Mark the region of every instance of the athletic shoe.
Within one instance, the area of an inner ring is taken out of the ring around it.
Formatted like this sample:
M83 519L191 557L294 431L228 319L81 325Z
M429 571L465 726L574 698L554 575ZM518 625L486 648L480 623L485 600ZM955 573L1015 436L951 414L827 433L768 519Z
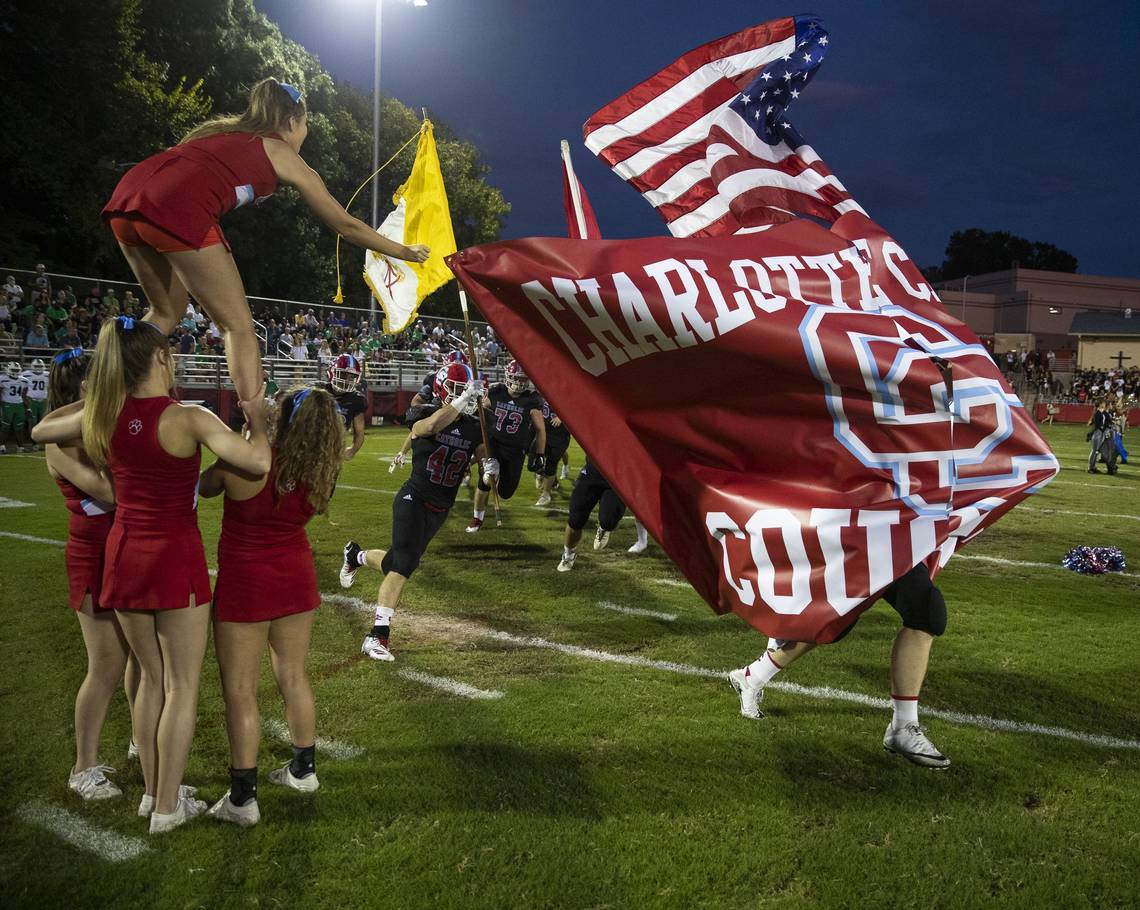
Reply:
M740 712L742 716L751 719L760 719L764 716L759 707L763 698L764 690L763 686L753 685L745 674L745 669L737 669L729 672L728 681L740 699Z
M576 551L572 551L569 553L564 553L562 559L557 567L557 571L562 572L567 572L573 569L576 558Z
M540 507L549 505L551 501L551 497L549 493L544 491L540 496L535 505Z
M467 533L475 533L479 531L483 524L484 519L473 517L468 525L465 529Z
M96 801L110 799L122 795L122 791L106 777L106 773L113 773L114 769L107 766L94 766L69 775L68 787L86 800Z
M386 644L381 642L379 638L370 635L365 637L361 649L362 652L374 660L381 661L394 661L395 657L391 652Z
M643 552L647 549L648 541L637 541L628 548L627 552L633 554L638 554Z
M127 753L127 760L130 761L139 758L139 751L137 746L132 737L129 742Z
M610 537L610 532L598 527L593 544L593 549L597 551L604 549L608 545Z
M260 812L256 799L252 799L242 806L237 806L231 802L228 791L223 797L208 810L208 814L215 819L232 823L242 827L250 827L258 823L260 819Z
M137 816L147 818L153 813L155 804L155 797L144 793L137 810ZM179 790L179 798L192 799L197 795L197 788L189 785L180 785Z
M567 480L569 477L569 470L567 465L563 464L560 468L559 475L559 480Z
M945 770L951 763L930 741L925 734L925 729L916 723L908 723L897 730L891 722L888 727L883 740L884 750L899 755L915 764L937 770Z
M286 763L282 768L273 770L269 774L269 780L273 783L303 792L315 792L319 787L319 781L315 771L299 778L293 775L291 769L291 763Z
M350 541L344 545L344 560L339 575L341 587L347 589L353 586L356 573L360 567L359 555L363 549L354 541Z
M209 807L204 801L180 796L174 812L165 814L155 811L150 814L150 834L166 833L205 813Z

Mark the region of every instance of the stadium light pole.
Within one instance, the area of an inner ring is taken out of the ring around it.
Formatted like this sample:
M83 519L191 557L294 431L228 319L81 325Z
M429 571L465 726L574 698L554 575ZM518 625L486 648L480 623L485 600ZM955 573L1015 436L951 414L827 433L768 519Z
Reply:
M962 320L963 324L967 324L966 315L966 295L967 283L970 275L963 276L962 295Z

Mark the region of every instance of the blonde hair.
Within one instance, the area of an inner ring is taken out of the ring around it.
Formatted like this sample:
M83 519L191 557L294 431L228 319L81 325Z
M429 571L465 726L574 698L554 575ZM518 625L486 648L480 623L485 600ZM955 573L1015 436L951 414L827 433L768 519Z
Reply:
M275 470L275 491L279 496L302 487L306 489L309 501L318 514L324 513L332 496L341 465L344 434L343 422L333 396L322 388L298 387L278 394L279 406L273 411L269 435L271 446L276 449Z
M182 144L195 140L226 133L244 132L264 136L288 131L290 118L302 119L306 113L306 106L302 97L295 101L290 94L277 79L270 77L259 81L251 91L248 107L241 115L225 115L209 119L188 132L181 140Z
M143 382L149 372L156 351L169 352L167 338L157 326L127 317L119 317L107 321L102 327L87 377L87 390L82 421L82 435L86 451L96 465L106 465L117 420L126 398Z

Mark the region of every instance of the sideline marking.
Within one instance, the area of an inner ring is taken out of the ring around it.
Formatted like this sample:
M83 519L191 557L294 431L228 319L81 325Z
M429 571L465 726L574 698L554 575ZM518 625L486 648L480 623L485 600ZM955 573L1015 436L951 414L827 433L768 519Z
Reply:
M1087 516L1102 518L1116 518L1140 521L1140 516L1128 514L1104 513L1084 511L1079 511L1045 508L1039 508L1021 505L1016 507L1026 511L1051 514L1064 515Z
M451 694L472 699L493 700L503 698L504 692L496 690L483 690L453 679L433 675L410 669L402 669L397 671L396 675Z
M318 736L315 740L315 745L320 752L338 760L345 760L357 758L363 755L365 751L363 748L335 740L326 739ZM292 744L287 725L278 719L266 719L262 724L267 733L282 742Z
M625 607L606 601L600 601L595 605L599 608L633 616L647 617L667 621L673 621L677 619L679 615L646 609L639 608Z
M337 483L337 489L376 493L386 495L395 495L399 490L392 490ZM558 512L564 514L569 514L569 510L552 505L544 506L516 504L516 507L519 507L546 512ZM634 516L630 515L624 515L621 521L632 520Z
M691 587L688 582L665 578L653 579L654 584L675 587L681 587L686 588Z
M116 863L134 859L151 851L146 842L138 838L121 835L92 824L74 813L41 800L35 800L20 807L16 812L17 817L25 822L45 829L74 847L92 854L106 861Z
M13 539L56 546L66 546L66 541L38 537L5 531L0 531L0 537Z
M36 504L7 498L5 497L0 497L0 508L14 508L35 507Z

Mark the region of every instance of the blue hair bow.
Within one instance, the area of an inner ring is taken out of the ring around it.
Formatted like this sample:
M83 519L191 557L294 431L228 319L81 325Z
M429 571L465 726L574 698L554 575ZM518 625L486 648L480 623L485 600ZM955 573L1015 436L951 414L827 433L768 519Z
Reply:
M292 85L278 81L280 86L289 96L294 104L298 103L302 96L302 92Z
M59 365L67 362L73 359L83 356L84 352L83 348L77 347L57 354L53 359L54 364Z
M312 388L307 388L295 393L292 400L292 407L288 421L288 425L292 423L298 412L299 408L302 403L312 392Z
M135 325L135 318L121 315L116 317L116 321L120 323L126 331L130 331L134 329Z

